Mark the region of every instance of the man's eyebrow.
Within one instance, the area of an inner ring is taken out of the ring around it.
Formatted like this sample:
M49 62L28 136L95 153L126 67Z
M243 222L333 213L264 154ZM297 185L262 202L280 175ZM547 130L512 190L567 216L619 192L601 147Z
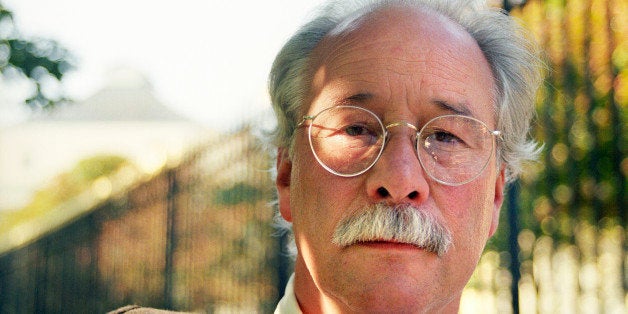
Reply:
M342 99L339 103L339 105L355 105L356 101L358 103L362 103L373 98L373 94L369 93L358 93Z
M455 114L460 115L473 117L473 114L466 104L463 103L457 104L448 103L448 102L440 100L437 100L433 102L439 107L444 110L449 111Z

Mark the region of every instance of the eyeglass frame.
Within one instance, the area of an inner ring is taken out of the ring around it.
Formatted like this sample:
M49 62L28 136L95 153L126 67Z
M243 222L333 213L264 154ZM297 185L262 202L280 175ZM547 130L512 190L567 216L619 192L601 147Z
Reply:
M487 124L480 120L470 116L458 114L451 114L436 116L425 123L420 129L416 126L406 121L399 121L390 123L385 125L375 113L368 109L359 106L349 105L339 105L330 107L323 109L314 115L304 115L301 120L297 125L297 128L308 126L308 139L312 153L317 161L324 169L333 174L342 177L355 177L365 173L373 167L378 162L382 155L388 141L389 133L388 129L400 126L405 126L411 128L415 133L414 148L415 154L424 172L433 180L441 184L449 186L460 186L471 182L478 178L484 171L488 165L490 160L490 156L497 150L497 145L495 141L491 141L491 152L488 158L476 175L471 178L459 183L450 183L437 178L428 171L422 161L419 152L419 141L420 135L428 124L436 120L446 117L460 117L478 122L481 125L488 131L488 134L494 136L497 140L501 139L502 131L490 129ZM344 174L334 170L323 162L319 157L312 142L312 128L313 124L305 125L306 121L315 119L321 114L328 110L338 108L350 108L362 110L368 113L376 119L382 129L383 142L376 157L370 165L364 169L355 173L349 174Z

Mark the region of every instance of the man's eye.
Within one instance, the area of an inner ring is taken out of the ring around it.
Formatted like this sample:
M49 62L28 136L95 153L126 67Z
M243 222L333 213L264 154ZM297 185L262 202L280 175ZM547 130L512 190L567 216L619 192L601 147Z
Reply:
M353 136L369 135L371 133L366 127L359 125L351 125L346 127L345 126L344 130L348 135Z
M435 140L439 142L450 143L462 142L459 138L451 133L443 131L438 131L433 134Z

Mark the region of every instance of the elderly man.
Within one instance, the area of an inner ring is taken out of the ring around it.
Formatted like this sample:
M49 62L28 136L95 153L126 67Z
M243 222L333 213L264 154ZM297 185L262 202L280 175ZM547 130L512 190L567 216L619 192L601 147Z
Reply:
M386 312L390 313L457 312L462 292L474 269L487 241L496 230L506 184L518 175L522 162L535 157L537 145L526 137L534 109L533 104L540 79L538 58L531 42L513 20L502 12L468 1L371 1L352 8L341 2L330 4L291 38L279 53L273 65L270 78L270 94L279 123L276 134L278 207L282 218L291 223L297 251L295 271L275 313Z

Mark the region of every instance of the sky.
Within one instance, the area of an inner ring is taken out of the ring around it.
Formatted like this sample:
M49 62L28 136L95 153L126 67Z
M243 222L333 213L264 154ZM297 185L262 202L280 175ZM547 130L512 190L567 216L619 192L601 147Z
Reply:
M66 75L62 85L65 94L78 101L89 97L106 83L108 73L117 68L123 67L140 71L152 84L158 97L177 113L213 128L228 129L247 118L270 108L267 92L267 77L274 57L288 37L312 15L312 11L321 4L323 0L177 0L0 0L13 13L17 29L24 38L37 36L56 40L77 58L77 68ZM6 120L23 116L23 109L17 105L7 108L0 112Z

